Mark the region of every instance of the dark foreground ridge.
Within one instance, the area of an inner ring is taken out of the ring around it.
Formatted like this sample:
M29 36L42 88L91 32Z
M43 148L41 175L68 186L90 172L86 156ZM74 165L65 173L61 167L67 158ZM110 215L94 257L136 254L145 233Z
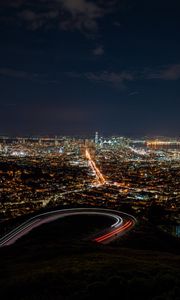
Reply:
M126 299L168 300L172 299L175 300L179 299L180 291L179 266L179 241L171 237L166 236L151 225L139 224L131 231L110 245L95 244L86 240L87 233L93 234L111 224L109 218L96 216L75 216L57 220L49 224L45 224L29 233L15 244L9 247L0 248L0 286L2 299L24 300L49 299L91 299L96 296L103 299L121 298Z

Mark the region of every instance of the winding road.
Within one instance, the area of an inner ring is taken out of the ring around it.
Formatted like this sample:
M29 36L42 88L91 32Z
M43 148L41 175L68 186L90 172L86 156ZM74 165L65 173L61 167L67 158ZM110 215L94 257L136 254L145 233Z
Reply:
M37 227L41 226L43 224L48 223L67 216L78 215L102 215L110 218L113 220L111 226L96 234L97 235L88 239L98 243L106 244L118 238L134 227L136 220L133 216L122 212L113 210L96 208L77 208L75 209L67 209L57 210L41 214L31 218L19 226L17 227L0 239L0 247L8 246L13 244L19 239L27 234L32 230Z

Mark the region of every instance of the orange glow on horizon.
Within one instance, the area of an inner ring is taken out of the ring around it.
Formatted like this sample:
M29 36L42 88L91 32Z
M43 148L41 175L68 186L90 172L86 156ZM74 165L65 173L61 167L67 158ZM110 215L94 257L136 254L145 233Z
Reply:
M172 144L176 145L180 145L180 142L178 141L167 141L155 140L151 140L153 141L148 141L146 142L147 146L151 146L166 145L174 145Z

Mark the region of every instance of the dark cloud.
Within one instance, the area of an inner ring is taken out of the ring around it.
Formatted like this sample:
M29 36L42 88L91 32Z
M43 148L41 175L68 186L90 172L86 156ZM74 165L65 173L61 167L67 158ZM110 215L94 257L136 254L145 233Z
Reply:
M62 9L67 13L68 13L69 17L64 19L60 20L60 27L65 30L68 29L76 29L84 31L96 31L98 28L98 21L104 17L106 15L111 13L115 11L115 8L119 7L118 1L116 0L103 1L99 0L95 1L89 0L59 0L58 2L62 5Z
M132 81L136 79L135 75L134 74L127 71L118 72L114 72L105 71L101 72L88 72L81 74L74 72L70 72L66 74L70 77L77 78L83 78L87 79L91 81L94 81L98 83L103 83L110 84L116 87L121 88L125 88L128 81Z
M119 73L105 71L101 73L87 73L86 76L88 79L93 80L99 82L105 82L117 85L123 85L125 81L130 81L134 80L134 78L132 74L124 71Z
M118 71L112 71L90 72L80 73L74 72L70 72L66 73L67 76L75 78L88 79L86 80L94 81L98 83L103 83L110 84L116 87L123 88L125 88L127 83L129 82L143 80L150 80L154 79L167 80L171 81L180 79L180 64L176 64L174 65L170 65L167 67L162 67L155 70L150 69L140 70L139 71L135 70L125 70L117 72ZM136 91L131 93L130 92L129 96L133 96L138 94L139 92ZM98 48L94 49L98 51ZM100 55L100 53L98 54L95 55Z
M58 15L59 17L58 11L54 10L51 10L47 12L37 13L31 10L22 10L18 15L18 17L22 20L26 22L29 29L34 30L38 29L44 26L49 24L50 21L57 19Z
M20 79L35 81L41 83L56 83L56 81L54 80L49 79L47 75L46 74L32 73L20 70L9 68L0 68L0 76L6 77L10 77Z
M67 19L61 22L60 20L60 24L61 28L66 29L93 30L97 30L98 25L97 23L98 19L103 17L105 13L105 10L96 3L85 0L75 0L77 1L69 0L60 0L61 5L62 3L62 7L68 14L69 12L69 19Z
M23 5L25 1L23 0L2 0L0 4L0 7L18 7L22 5L22 3Z
M34 30L51 24L52 21L56 20L56 25L62 30L79 30L84 32L88 31L93 32L97 31L98 27L98 21L108 14L112 12L119 1L108 1L108 4L101 1L85 0L35 0L37 1L31 0L27 1L23 0L10 0L1 2L0 7L5 8L9 7L14 8L14 17L22 22L26 22L28 29Z
M17 70L9 68L0 68L0 75L3 76L18 78L29 79L33 79L31 78L36 77L36 74L31 74L27 72L19 70Z
M121 27L122 26L120 22L116 21L112 24L117 27Z
M127 95L130 97L138 95L140 93L138 91L134 91L132 92L131 92Z
M161 68L158 70L154 72L150 72L148 75L149 80L150 79L154 79L169 80L176 80L180 79L180 64L174 64L163 68Z
M93 54L97 56L100 56L104 54L104 50L103 46L99 45L101 46L97 46L93 51Z

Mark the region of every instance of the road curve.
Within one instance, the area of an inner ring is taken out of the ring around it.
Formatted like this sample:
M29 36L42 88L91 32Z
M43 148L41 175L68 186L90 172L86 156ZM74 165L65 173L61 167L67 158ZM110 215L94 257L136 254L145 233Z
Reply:
M96 236L89 238L93 241L99 243L106 244L116 239L120 236L124 234L131 229L132 229L136 222L136 219L132 216L123 212L108 209L94 208L77 208L75 209L69 209L57 210L41 214L31 218L17 227L0 239L0 247L8 246L13 244L20 238L28 233L33 229L43 224L48 223L67 216L78 215L102 215L106 216L110 218L114 221L111 226L100 232Z

